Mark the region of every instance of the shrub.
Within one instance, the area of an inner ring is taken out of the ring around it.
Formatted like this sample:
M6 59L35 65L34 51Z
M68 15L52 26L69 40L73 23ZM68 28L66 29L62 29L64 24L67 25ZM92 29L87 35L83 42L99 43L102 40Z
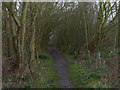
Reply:
M46 54L42 53L44 54L40 54L39 57L41 59L49 59L50 57Z

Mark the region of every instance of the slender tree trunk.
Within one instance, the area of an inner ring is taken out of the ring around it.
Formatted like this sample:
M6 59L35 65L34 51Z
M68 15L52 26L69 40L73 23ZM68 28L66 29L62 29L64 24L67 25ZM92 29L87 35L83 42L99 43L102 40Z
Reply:
M22 17L21 26L21 34L20 39L21 37L20 45L21 43L20 48L20 61L19 66L21 69L24 63L24 58L25 60L24 55L24 50L25 40L26 26L26 20L27 16L26 18L27 14L28 3L29 4L28 2L25 2L23 6L23 12L21 13L23 13Z
M33 27L33 31L31 43L31 49L30 52L31 50L30 60L33 60L35 57L35 31L36 33L35 24L35 20L37 16L38 12L36 12L36 16L35 14L32 25Z
M16 61L18 64L18 58L19 60L18 55L18 53L16 40L17 35L16 37L15 26L15 24L14 23L10 23L10 28L12 39L13 49L15 56ZM12 16L10 19L11 22L13 22ZM17 64L17 66L18 66L18 65Z

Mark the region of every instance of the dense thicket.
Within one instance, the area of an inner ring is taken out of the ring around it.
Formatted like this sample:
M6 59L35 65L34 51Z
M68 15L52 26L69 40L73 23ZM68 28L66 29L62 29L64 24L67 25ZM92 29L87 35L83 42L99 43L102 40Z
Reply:
M2 32L3 42L3 60L11 60L16 63L13 64L20 67L18 68L20 68L35 58L39 53L46 52L49 48L50 47L56 47L62 51L69 53L73 53L77 52L79 54L81 47L90 52L93 52L97 50L103 45L111 43L115 47L117 42L118 22L118 4L115 2L112 3L108 2L81 3L65 2L48 3L42 2L37 3L29 2L5 2L7 3L2 3L2 26L3 34Z

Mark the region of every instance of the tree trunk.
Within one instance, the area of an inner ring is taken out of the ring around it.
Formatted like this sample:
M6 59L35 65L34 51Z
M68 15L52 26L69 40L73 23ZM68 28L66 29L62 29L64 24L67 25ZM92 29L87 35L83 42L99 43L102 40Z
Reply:
M30 60L33 60L35 57L35 31L36 33L35 24L35 20L37 16L38 12L36 12L36 16L35 14L32 25L33 27L33 31L31 43L31 49L30 52L31 50Z
M19 68L23 68L22 67L24 64L24 58L25 60L24 55L24 50L25 40L26 26L26 18L27 14L28 2L25 2L23 6L23 12L21 13L23 13L22 17L21 26L21 32L20 37L21 39L20 44L21 44L19 48L20 48L20 57Z

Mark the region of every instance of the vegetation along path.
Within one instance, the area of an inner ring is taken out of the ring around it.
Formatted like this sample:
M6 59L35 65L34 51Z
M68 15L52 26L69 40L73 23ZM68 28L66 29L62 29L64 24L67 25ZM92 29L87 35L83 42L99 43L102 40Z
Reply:
M57 69L58 73L60 77L60 84L61 84L63 88L73 88L73 86L70 82L68 76L67 67L67 63L64 58L63 54L58 50L54 48L55 49L51 49L50 52L51 55L55 61L55 65Z

